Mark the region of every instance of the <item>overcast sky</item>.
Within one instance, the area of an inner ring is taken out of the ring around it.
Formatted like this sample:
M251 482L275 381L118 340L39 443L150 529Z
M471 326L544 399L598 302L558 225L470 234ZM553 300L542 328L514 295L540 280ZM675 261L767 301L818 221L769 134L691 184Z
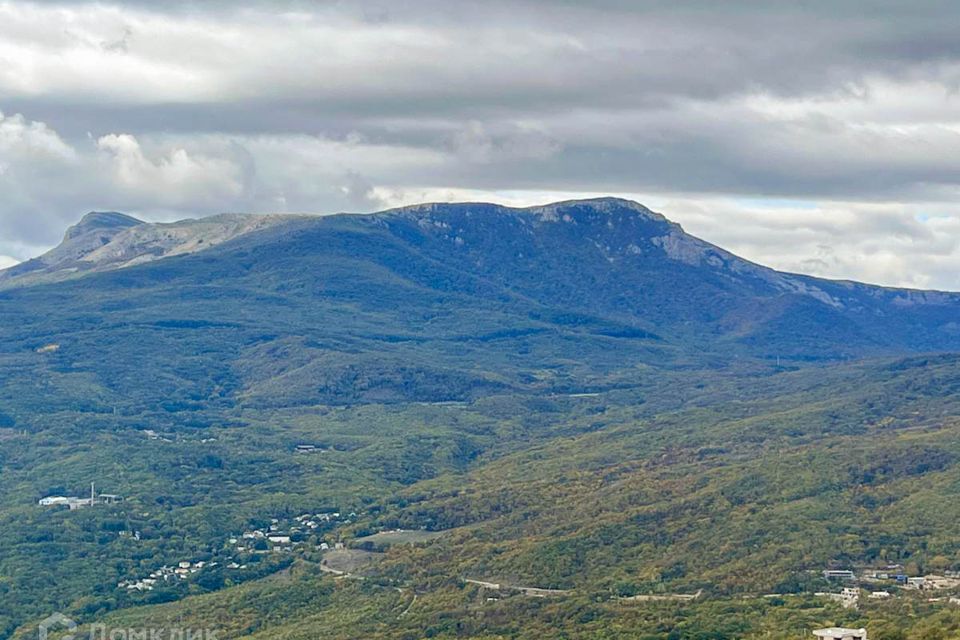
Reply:
M25 259L57 243L65 227L90 210L119 210L157 221L229 211L308 212L368 211L427 200L484 200L532 205L568 197L613 194L634 198L684 225L687 230L755 261L792 271L912 287L960 288L960 4L953 2L714 2L544 1L208 2L200 9L178 2L0 2L0 264Z

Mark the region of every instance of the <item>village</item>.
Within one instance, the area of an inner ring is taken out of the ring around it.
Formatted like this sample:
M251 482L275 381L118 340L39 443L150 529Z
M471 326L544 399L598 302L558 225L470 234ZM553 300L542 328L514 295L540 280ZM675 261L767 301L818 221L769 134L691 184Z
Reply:
M313 514L302 514L288 521L270 517L268 526L251 528L225 539L219 561L181 560L173 566L165 565L143 577L127 579L118 582L117 588L132 591L151 591L162 585L185 580L202 571L222 566L231 571L242 571L251 567L244 559L244 555L290 554L299 549L321 551L344 549L344 544L339 541L320 540L311 545L311 534L327 530L333 525L349 524L357 518L357 514L352 512L343 516L340 512L324 512Z
M166 565L155 571L150 573L148 577L140 579L123 580L118 583L117 588L141 591L152 591L158 583L184 579L200 571L206 567L212 568L219 565L216 561L211 562L199 561L195 562L180 561L175 568Z
M381 555L372 551L386 545L429 540L440 532L412 531L384 531L356 539L349 550L339 535L333 535L336 528L356 521L359 516L354 511L346 514L333 510L302 514L292 518L263 518L264 525L251 527L226 537L213 556L203 555L202 559L186 558L157 568L144 575L120 580L116 588L128 592L150 592L161 587L187 583L193 578L215 569L231 572L244 572L260 565L258 557L281 557L294 553L308 558L314 553L320 554L320 569L341 577L363 577L355 573ZM960 605L960 571L944 571L940 574L910 575L901 564L891 564L877 567L853 568L829 568L818 572L825 582L834 585L835 589L814 592L814 596L836 602L844 608L859 609L863 601L880 601L902 597L924 598L927 602ZM487 602L495 602L510 592L537 598L564 597L573 591L509 585L471 578L462 578L465 583L477 586L488 593ZM119 503L124 499L120 495L97 493L95 483L91 483L89 497L51 495L40 499L39 506L52 508L66 507L71 511L95 506ZM635 595L615 598L624 604L663 600L690 601L701 598L702 591L691 593ZM867 640L865 629L830 628L814 630L814 636L828 640ZM804 595L803 594L764 594L764 598L779 598ZM314 453L319 450L298 447L296 453ZM120 532L119 536L128 534L139 540L139 532Z
M830 569L821 572L825 580L843 585L840 592L816 592L816 596L826 597L836 601L846 608L858 608L863 592L871 600L883 600L893 598L906 593L925 595L928 602L944 602L960 605L960 596L947 592L960 589L960 572L946 570L943 575L929 574L922 576L910 576L905 573L902 565L888 565L880 568L868 568L857 571Z

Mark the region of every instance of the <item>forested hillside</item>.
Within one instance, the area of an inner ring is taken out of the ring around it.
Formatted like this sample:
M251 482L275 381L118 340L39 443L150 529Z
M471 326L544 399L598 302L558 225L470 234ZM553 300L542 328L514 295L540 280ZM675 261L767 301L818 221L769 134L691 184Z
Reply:
M0 534L0 638L33 635L36 621L57 610L86 625L216 627L221 638L370 637L790 638L832 623L871 627L871 638L951 638L960 626L960 608L889 582L892 597L848 609L816 592L839 592L822 570L888 567L912 576L960 571L960 403L960 295L889 289L775 272L685 234L679 226L633 202L603 198L520 210L482 204L426 205L365 216L229 218L157 228L118 214L88 216L52 254L0 277ZM38 505L45 496L86 496L91 483L123 500L75 510Z

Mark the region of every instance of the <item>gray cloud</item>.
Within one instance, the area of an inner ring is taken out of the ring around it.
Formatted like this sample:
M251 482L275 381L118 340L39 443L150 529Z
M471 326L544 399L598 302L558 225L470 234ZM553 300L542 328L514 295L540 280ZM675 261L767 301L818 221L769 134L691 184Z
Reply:
M0 201L0 257L23 258L56 241L64 226L88 208L121 209L159 220L228 210L311 211L368 210L424 198L488 198L523 203L554 196L615 192L650 201L706 237L776 266L832 276L867 278L893 284L956 287L960 261L951 233L960 225L960 91L960 6L949 2L800 3L594 0L589 2L499 1L450 4L432 0L346 3L290 0L286 2L0 2Z

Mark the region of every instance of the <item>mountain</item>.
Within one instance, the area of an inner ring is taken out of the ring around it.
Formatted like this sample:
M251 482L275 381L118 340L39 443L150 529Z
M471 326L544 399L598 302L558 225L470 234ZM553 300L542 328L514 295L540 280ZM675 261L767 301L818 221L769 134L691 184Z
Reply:
M324 217L222 216L169 224L142 224L118 214L92 214L68 232L64 243L44 256L0 273L0 283L9 288L122 268L122 273L92 281L86 286L113 290L162 277L187 285L210 286L216 281L290 298L291 305L330 308L350 298L360 314L402 312L385 325L422 335L424 327L406 312L414 308L431 319L431 331L456 309L483 306L483 312L523 315L494 321L489 331L515 330L517 321L528 329L587 327L595 334L640 338L688 351L730 352L800 360L847 358L872 353L953 349L960 346L960 295L895 289L782 273L752 263L683 232L682 228L639 204L609 197L516 210L489 204L429 204L368 215L341 215ZM223 307L198 305L192 311L208 321L218 318ZM180 255L177 262L145 263Z
M43 255L0 272L0 287L63 280L90 272L122 268L171 256L191 253L212 247L244 234L268 227L286 219L285 217L225 214L196 220L188 220L165 224L147 224L130 216L114 212L90 212L78 223L68 229L61 244Z
M445 638L786 638L815 625L870 626L875 637L938 637L917 619L952 625L949 609L887 583L897 597L848 611L813 594L836 588L822 579L822 569L899 564L912 575L960 569L957 489L960 485L960 295L885 288L776 272L715 247L635 202L605 198L518 209L488 204L428 204L365 215L220 217L152 225L118 214L88 214L54 251L0 276L0 540L0 638L35 636L35 622L57 610L88 626L221 628L218 637ZM85 495L91 481L124 501L76 511L40 508L36 501L50 495ZM291 537L290 549L247 548L242 533L274 527ZM206 567L147 589L128 586L185 560ZM337 557L358 580L333 578ZM556 590L495 589L468 581ZM335 557L320 546L351 546ZM382 554L383 540L401 540Z
M786 274L748 262L688 234L662 216L630 201L607 198L518 209L486 204L428 204L368 215L302 216L223 216L166 224L143 224L119 214L92 214L68 232L64 243L36 261L1 272L0 311L13 320L0 334L0 347L12 355L0 372L11 375L46 363L12 357L25 346L61 345L57 358L90 373L81 386L101 384L105 398L120 393L125 403L163 397L170 403L194 402L216 388L219 403L289 404L466 400L501 390L583 392L636 384L637 365L662 370L773 366L960 348L960 295L902 290ZM170 376L192 360L203 371L200 392L192 375ZM155 365L140 372L144 357Z

